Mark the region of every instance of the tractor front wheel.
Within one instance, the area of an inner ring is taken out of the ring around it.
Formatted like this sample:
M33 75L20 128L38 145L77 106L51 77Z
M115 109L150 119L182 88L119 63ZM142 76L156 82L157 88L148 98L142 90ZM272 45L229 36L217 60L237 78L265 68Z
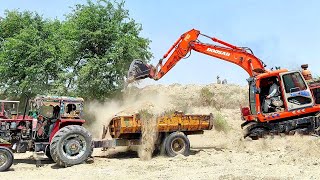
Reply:
M9 169L13 163L13 154L11 150L5 147L0 147L0 172L5 171Z
M91 146L92 141L92 137L90 133L83 127L78 125L70 125L60 129L55 135L52 140L50 144L50 153L54 161L59 165L65 167L74 165L82 163L87 160L92 153L93 148Z

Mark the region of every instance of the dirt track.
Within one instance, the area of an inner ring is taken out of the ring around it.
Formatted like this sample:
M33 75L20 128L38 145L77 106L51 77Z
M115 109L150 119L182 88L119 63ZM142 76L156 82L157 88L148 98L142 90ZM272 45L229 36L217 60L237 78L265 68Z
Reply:
M226 119L230 127L229 133L218 132L214 130L207 131L202 135L189 136L192 148L191 155L187 157L179 156L173 158L169 158L162 156L155 157L148 161L142 161L134 151L127 151L127 148L123 148L113 149L106 152L101 152L99 148L94 150L94 162L90 161L88 163L66 168L59 168L52 162L48 161L44 161L44 166L39 168L35 168L35 161L29 158L33 153L15 155L16 160L10 171L1 173L1 179L111 179L219 179L320 179L320 139L313 136L301 136L270 137L256 141L252 141L247 139L243 139L240 126L241 122L239 109L222 109L221 113ZM208 111L217 111L208 107L193 107L193 111L206 113Z

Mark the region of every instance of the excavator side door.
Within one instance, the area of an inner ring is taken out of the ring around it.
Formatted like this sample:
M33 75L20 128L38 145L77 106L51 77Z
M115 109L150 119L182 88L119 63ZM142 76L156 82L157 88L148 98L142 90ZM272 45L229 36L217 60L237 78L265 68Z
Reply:
M280 73L282 88L283 86L284 100L285 101L286 101L288 111L291 111L308 107L313 106L314 102L311 92L305 80L299 71L292 71L290 72Z

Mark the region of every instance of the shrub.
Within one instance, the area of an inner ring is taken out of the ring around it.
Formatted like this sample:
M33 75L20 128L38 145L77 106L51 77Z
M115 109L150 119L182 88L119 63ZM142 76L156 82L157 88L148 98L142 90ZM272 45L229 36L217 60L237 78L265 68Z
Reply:
M219 111L215 116L214 121L214 126L215 130L219 131L220 132L222 131L226 133L227 132L231 129L230 128L227 122L223 116Z
M213 105L213 101L214 93L210 91L211 90L207 87L203 87L200 91L200 95L201 105L208 106L209 106Z
M175 113L177 111L174 109L167 109L161 113L161 116L169 116Z

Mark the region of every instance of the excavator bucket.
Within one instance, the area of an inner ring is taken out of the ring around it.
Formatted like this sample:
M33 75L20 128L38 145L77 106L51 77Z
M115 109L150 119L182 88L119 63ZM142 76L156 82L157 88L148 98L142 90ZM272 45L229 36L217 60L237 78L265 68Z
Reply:
M133 60L129 68L127 79L128 84L129 83L133 82L137 80L144 79L150 77L150 73L152 68L152 66L145 63L141 60Z

